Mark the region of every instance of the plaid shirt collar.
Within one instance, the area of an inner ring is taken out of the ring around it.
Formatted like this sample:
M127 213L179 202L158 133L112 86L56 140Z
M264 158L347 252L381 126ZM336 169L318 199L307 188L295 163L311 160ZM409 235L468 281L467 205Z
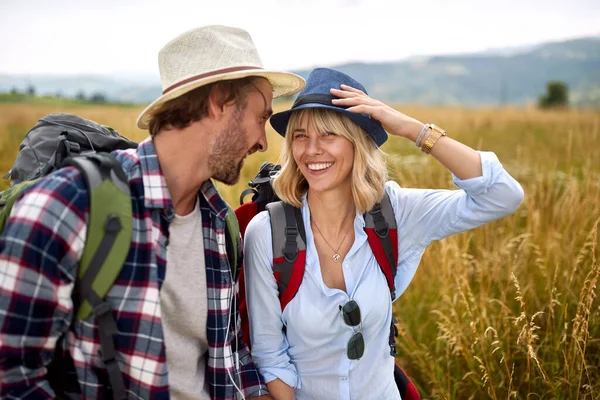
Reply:
M168 212L173 210L171 198L166 181L161 169L155 147L151 137L148 137L140 143L137 149L142 172L142 178L145 196L145 206L150 209L164 209ZM200 188L200 192L213 212L220 218L224 219L228 210L226 203L219 194L215 186L211 180L207 180Z
M146 208L151 209L163 209L172 210L173 207L165 178L160 167L158 158L152 137L148 137L140 143L137 150L142 172L142 177L145 199L144 199Z

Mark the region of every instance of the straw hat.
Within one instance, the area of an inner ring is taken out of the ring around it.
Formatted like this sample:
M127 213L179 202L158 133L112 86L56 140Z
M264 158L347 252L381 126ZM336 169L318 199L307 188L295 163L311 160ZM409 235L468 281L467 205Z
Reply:
M305 82L303 78L295 74L269 70L264 69L256 48L248 32L238 28L223 26L205 26L191 30L180 35L165 45L159 52L159 67L163 92L161 96L148 106L138 117L137 126L142 129L148 129L150 117L155 110L167 101L174 99L192 90L216 81L236 79L251 76L259 76L268 79L273 87L273 98L294 94L304 88Z

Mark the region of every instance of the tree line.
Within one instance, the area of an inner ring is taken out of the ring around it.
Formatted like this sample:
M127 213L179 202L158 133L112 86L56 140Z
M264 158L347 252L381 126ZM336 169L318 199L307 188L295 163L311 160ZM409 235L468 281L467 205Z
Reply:
M85 92L80 90L72 99L81 102L97 104L102 104L107 103L110 101L105 94L100 92L95 92L89 95L86 95ZM16 96L20 96L37 97L37 93L36 89L34 85L29 85L24 91L20 91L15 87L11 88L10 95ZM48 97L54 97L58 99L62 99L69 98L68 96L64 96L60 91L52 96L45 96Z
M546 86L546 92L539 97L538 102L538 106L543 109L554 108L568 108L569 102L569 91L568 87L564 82L558 81L549 81ZM73 99L80 102L95 104L104 104L110 102L104 93L98 92L87 95L82 91L78 91ZM33 85L29 85L22 93L15 87L11 90L10 94L14 96L23 96L36 97L36 90ZM58 92L53 96L60 99L62 98L67 98Z

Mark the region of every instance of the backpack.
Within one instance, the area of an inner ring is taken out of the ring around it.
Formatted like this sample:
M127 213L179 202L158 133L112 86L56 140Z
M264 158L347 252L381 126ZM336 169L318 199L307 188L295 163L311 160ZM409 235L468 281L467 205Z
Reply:
M235 211L238 218L240 230L243 238L248 222L261 211L268 210L270 217L273 248L273 271L278 287L281 310L295 297L303 278L305 266L306 234L300 210L279 200L273 190L271 183L272 176L280 170L281 166L267 162L262 164L256 177L248 183L250 187L243 191L240 197L240 205ZM398 256L397 229L393 209L386 193L383 199L365 214L365 228L369 244L386 279L391 297L395 298L394 277L396 273ZM394 377L402 398L406 400L419 400L420 396L417 389L397 363L395 362ZM240 297L240 313L244 341L250 346L250 340L243 268L239 275ZM398 334L393 314L389 339L390 355L397 357L395 339ZM245 196L252 195L251 202L244 203Z
M106 367L114 399L126 399L126 394L122 376L118 366L113 337L117 330L110 306L103 299L118 275L129 251L133 229L132 208L128 180L118 161L107 152L120 149L136 148L138 144L121 136L113 129L71 114L51 114L44 117L27 133L20 146L20 150L12 167L5 177L11 177L11 187L0 193L0 232L4 228L14 203L24 191L36 181L52 172L65 166L73 166L82 173L90 194L90 209L86 241L73 293L74 321L86 319L93 313L100 330L100 355ZM59 398L79 397L80 390L74 371L73 360L62 347L60 338L52 361L48 368L48 380Z

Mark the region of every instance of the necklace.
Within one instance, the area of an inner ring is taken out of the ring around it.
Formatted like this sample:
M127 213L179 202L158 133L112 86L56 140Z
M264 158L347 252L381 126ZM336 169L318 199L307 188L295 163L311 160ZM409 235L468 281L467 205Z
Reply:
M332 246L330 244L322 233L321 231L314 220L311 217L312 223L316 228L319 233L326 243L334 252L333 257L332 255L332 260L337 263L341 260L341 257L339 253L339 250L345 241L346 238L349 232L349 231L345 234L340 244L337 249L337 250Z

